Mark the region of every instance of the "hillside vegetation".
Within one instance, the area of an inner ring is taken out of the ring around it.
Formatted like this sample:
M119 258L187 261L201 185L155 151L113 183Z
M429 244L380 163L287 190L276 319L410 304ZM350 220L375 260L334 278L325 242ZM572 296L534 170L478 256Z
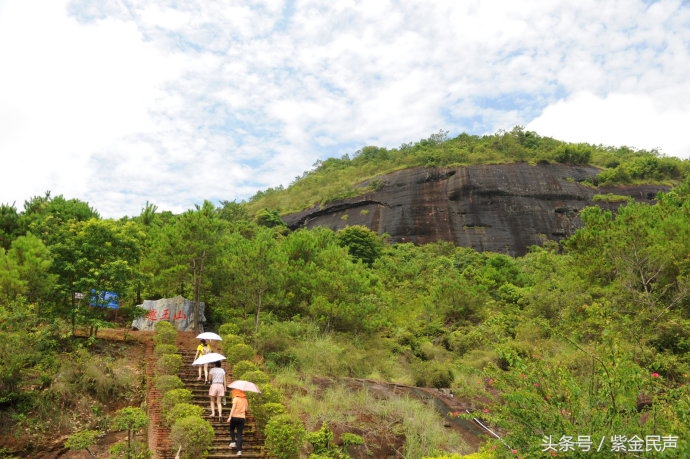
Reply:
M442 131L418 142L405 144L393 149L367 146L351 155L346 154L339 158L329 158L315 163L313 169L296 178L287 188L278 187L259 192L248 201L247 208L253 215L263 209L270 209L282 214L297 212L314 205L322 204L364 193L368 189L355 186L366 180L371 180L369 187L377 187L376 177L393 171L414 167L454 167L481 164L502 164L518 162L536 163L563 163L579 165L589 164L601 168L602 172L597 176L595 185L654 183L676 184L690 173L690 162L664 156L655 151L636 150L626 147L613 148L600 145L576 144L560 141L517 127L508 132L501 131L493 135L479 136L464 134L449 139L446 132Z
M110 419L108 409L140 401L141 383L114 353L104 354L96 331L117 319L125 323L143 312L135 306L144 300L180 295L206 303L210 331L229 326L262 357L258 361L293 416L310 432L338 432L336 443L357 434L371 452L382 435L370 426L385 425L400 444L395 453L407 458L451 457L472 452L461 439L442 428L443 419L423 407L376 401L335 388L324 392L313 387L313 377L351 377L450 389L457 399L470 401L475 412L447 414L480 418L503 438L486 441L482 457L545 457L569 451L584 456L601 446L597 457L617 457L622 450L644 457L690 457L690 181L686 162L647 152L567 144L518 130L487 137L460 136L449 141L440 136L392 151L367 147L352 158L326 160L285 190L269 190L247 203L222 202L220 206L207 202L176 216L148 203L139 216L117 220L103 219L86 202L48 194L27 199L22 210L6 204L0 207L0 455L8 457L75 431L104 430ZM352 184L398 166L468 164L473 161L553 161L560 160L602 165L600 180L655 180L678 184L651 204L628 202L615 214L591 206L582 212L583 227L561 243L535 247L522 257L475 251L443 242L426 245L392 244L366 228L354 226L335 232L325 229L289 231L276 215L345 192ZM118 292L122 306L116 319L104 308L89 306L91 290ZM324 447L318 457L341 457L342 450ZM75 336L77 330L91 331L89 339ZM304 441L303 456L315 446Z

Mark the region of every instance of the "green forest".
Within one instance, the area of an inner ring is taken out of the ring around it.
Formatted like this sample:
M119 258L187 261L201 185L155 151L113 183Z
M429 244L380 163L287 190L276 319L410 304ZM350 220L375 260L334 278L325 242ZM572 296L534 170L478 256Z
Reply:
M321 161L288 186L261 191L246 202L204 202L178 215L146 202L139 215L106 220L85 201L48 193L27 199L21 208L6 202L0 210L0 438L29 437L37 444L58 432L67 435L86 429L102 429L111 420L105 411L114 401L121 407L136 399L142 384L119 359L103 355L98 330L122 326L143 315L142 300L181 296L206 303L207 331L229 324L262 358L262 366L293 417L300 420L307 432L323 432L324 425L347 433L356 410L379 422L385 419L404 443L400 457L590 457L690 457L690 163L654 152L561 142L519 128L482 137L463 134L449 140L445 131L395 149L365 147L351 155ZM673 187L650 204L627 202L615 214L592 206L580 214L584 226L568 239L533 248L522 257L476 251L443 241L425 245L393 244L365 227L353 226L335 232L325 228L289 231L280 215L358 193L357 184L389 171L406 168L519 162L590 164L602 168L596 183L666 183ZM455 398L474 401L475 413L448 413L447 417L477 417L500 434L475 452L442 427L443 419L417 406L380 404L353 396L345 407L337 388L318 394L310 386L311 377L362 378L408 385L449 389ZM89 306L89 295L77 299L74 292L117 291L122 303L116 323L107 309ZM88 415L76 420L69 414L88 399ZM342 457L342 450L325 449L317 457ZM0 445L0 457L12 457L11 445Z

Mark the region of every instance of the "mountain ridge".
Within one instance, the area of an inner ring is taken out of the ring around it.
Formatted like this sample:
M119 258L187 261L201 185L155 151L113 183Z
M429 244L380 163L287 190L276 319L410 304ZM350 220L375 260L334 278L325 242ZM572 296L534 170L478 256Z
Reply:
M392 242L409 242L419 244L446 241L477 250L494 252L517 256L526 253L530 246L563 239L582 226L578 213L587 206L596 205L607 210L615 210L629 198L641 202L653 202L658 192L668 191L671 186L658 184L601 186L587 184L602 170L594 165L532 164L519 163L447 167L413 167L381 175L373 179L362 181L354 188L364 190L361 195L335 200L281 216L291 230L324 226L336 231L352 225L363 225L382 235L386 233ZM615 195L619 199L597 200L595 196Z

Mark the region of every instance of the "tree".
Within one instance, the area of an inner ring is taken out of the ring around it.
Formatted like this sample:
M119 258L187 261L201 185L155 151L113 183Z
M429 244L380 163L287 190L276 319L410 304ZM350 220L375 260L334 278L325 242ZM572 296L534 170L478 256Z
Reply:
M279 292L282 285L283 275L287 260L283 251L279 249L276 239L276 232L272 229L266 228L258 231L254 239L248 239L238 234L233 234L228 245L228 252L225 256L231 289L239 301L253 306L254 313L255 331L259 328L260 313L263 309L268 295Z
M383 247L383 241L375 232L364 226L356 225L339 230L336 234L337 239L340 245L347 248L349 252L354 258L362 261L370 267L381 254Z
M65 442L65 448L72 450L86 450L90 456L95 458L97 457L89 448L95 445L98 439L102 434L100 431L92 430L84 430L76 433L70 436Z
M25 284L25 289L24 293L27 297L28 301L34 303L52 301L51 297L57 281L57 275L50 273L53 262L53 258L49 250L39 238L30 233L14 240L7 256L14 259L19 276Z
M7 255L4 249L0 247L0 301L6 303L13 300L26 291L26 286L24 281L20 277L16 260L12 257Z
M197 416L189 416L184 418L177 420L172 427L170 433L170 437L173 447L179 447L182 459L192 459L205 458L212 444L214 435L214 428L209 422Z
M13 205L2 204L0 207L0 248L9 249L12 240L19 235L19 215L15 206Z
M138 451L136 445L136 434L148 425L148 415L141 408L127 407L118 411L112 423L112 429L117 430L127 430L128 434L127 441L127 457L130 457L130 452L133 457L137 457Z
M170 294L174 292L181 295L191 294L194 302L194 330L199 330L201 296L207 283L207 271L210 264L215 263L227 236L227 222L220 219L214 207L209 201L205 201L202 206L197 205L194 210L190 210L176 217L170 224L159 228L152 232L152 243L151 252L147 255L146 268L154 277L153 282L162 294Z
M64 298L68 298L71 305L70 315L73 329L78 322L89 322L98 323L104 312L103 308L90 306L91 292L116 292L122 301L131 296L139 275L139 267L140 249L144 235L139 224L133 221L118 222L111 220L99 220L93 219L85 222L74 220L62 228L62 239L50 247L54 257L54 272L59 275L58 287ZM83 293L83 299L77 301L74 292Z
M155 205L146 201L145 207L142 209L141 213L138 218L141 223L145 226L149 226L153 224L156 220L158 207Z
M24 211L20 218L20 224L24 232L29 231L40 237L49 246L60 239L61 235L59 231L54 231L59 227L71 222L83 222L92 219L100 219L99 214L85 202L75 199L66 199L61 195L54 197L49 196L51 191L47 191L44 196L36 196L25 202Z
M271 228L277 227L286 228L286 224L281 218L277 210L270 210L265 208L258 212L256 217L256 221L259 225Z
M560 163L564 163L574 165L586 165L591 161L592 155L592 149L590 146L583 144L579 144L575 145L566 145L560 148L556 155L555 160Z

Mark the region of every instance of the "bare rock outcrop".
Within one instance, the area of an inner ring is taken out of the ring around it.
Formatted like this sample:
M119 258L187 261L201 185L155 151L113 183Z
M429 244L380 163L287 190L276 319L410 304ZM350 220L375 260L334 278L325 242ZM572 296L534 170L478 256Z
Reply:
M423 244L438 241L448 241L480 251L489 251L518 256L524 254L531 245L542 245L545 241L563 239L582 226L578 213L585 207L595 205L614 211L622 202L592 201L595 195L608 193L629 196L638 201L652 202L659 191L668 191L669 186L649 185L610 187L593 187L582 183L585 179L595 176L599 171L597 167L556 164L531 165L524 163L446 168L411 168L376 177L376 190L367 192L357 197L345 199L284 216L284 220L291 229L322 226L337 230L350 225L364 225L380 234L389 234L391 242L408 242ZM371 187L371 181L365 181L359 187Z

